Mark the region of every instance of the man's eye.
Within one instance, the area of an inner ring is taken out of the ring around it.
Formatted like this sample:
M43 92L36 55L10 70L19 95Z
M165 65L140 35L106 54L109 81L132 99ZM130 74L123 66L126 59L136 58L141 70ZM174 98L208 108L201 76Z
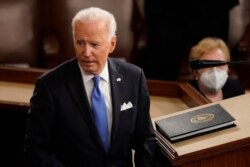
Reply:
M92 43L91 45L96 48L97 47L100 45L96 43Z
M78 39L77 44L80 46L84 46L84 42L79 40Z

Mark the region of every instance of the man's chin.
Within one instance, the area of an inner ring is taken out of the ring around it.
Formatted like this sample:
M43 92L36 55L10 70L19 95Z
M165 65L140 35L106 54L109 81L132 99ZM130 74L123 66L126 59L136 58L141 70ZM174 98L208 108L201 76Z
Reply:
M84 67L83 69L86 74L91 74L95 75L96 73L96 72L95 68L91 68L87 67L89 68Z

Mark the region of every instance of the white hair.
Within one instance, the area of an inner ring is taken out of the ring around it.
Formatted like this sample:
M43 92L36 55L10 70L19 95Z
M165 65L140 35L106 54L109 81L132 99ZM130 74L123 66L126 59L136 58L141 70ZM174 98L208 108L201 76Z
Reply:
M107 20L107 22L108 34L110 39L114 36L116 35L116 31L117 27L115 19L113 15L109 12L100 8L96 7L91 7L89 8L83 9L76 13L72 20L73 34L74 36L75 31L74 27L76 22L78 21L83 22L93 21L102 20Z

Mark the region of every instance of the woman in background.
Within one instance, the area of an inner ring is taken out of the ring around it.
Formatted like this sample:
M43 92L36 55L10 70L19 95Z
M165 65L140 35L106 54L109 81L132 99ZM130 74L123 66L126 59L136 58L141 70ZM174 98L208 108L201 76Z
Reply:
M191 67L191 73L194 79L189 83L193 86L210 101L213 102L233 97L244 94L245 92L244 88L243 88L238 80L230 78L228 74L229 74L229 68L227 64L226 65L222 65L211 67L207 67L196 69ZM208 37L203 39L196 45L192 47L189 57L189 62L197 60L209 60L230 61L231 58L229 50L223 39L217 38Z

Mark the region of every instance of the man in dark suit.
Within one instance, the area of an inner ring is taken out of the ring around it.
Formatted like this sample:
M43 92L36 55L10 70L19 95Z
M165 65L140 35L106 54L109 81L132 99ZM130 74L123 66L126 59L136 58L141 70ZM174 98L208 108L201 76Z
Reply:
M135 66L113 58L108 58L108 55L115 49L116 41L116 23L112 14L99 8L92 7L78 12L72 21L74 46L75 47L76 57L51 70L37 79L34 92L30 102L31 105L29 110L25 153L25 165L35 167L39 166L46 167L117 167L133 167L133 158L136 166L147 167L155 166L155 153L157 148L153 129L149 111L150 102L146 79L142 70ZM105 150L96 124L94 120L91 93L94 85L92 78L96 76L100 76L100 88L105 100L107 118L108 143L107 150ZM132 158L132 149L136 152Z

